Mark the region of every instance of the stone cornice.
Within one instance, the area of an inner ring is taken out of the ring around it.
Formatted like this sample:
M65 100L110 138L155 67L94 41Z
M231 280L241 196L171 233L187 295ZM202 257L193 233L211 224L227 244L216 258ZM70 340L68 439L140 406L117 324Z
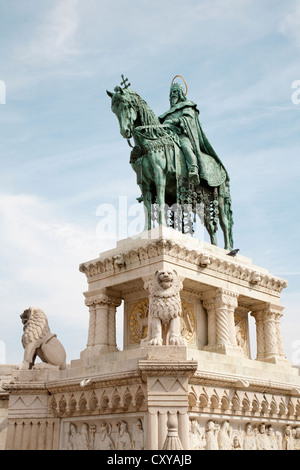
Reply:
M87 385L83 385L83 382L86 378L86 376L79 376L56 381L42 382L19 382L3 384L3 388L6 393L17 394L21 392L25 394L51 394L69 392L75 392L73 391L92 389L99 387L116 386L126 385L136 383L141 383L142 381L139 371L138 370L121 373L112 373L103 375L88 375L89 380Z
M139 371L128 371L130 372L104 374L104 376L100 375L88 375L89 380L87 385L82 385L82 381L84 381L85 377L81 376L53 382L48 382L46 385L48 392L52 394L56 393L71 392L81 390L94 389L98 387L118 386L131 384L136 383L141 383L141 379Z
M121 373L117 373L102 375L89 376L89 380L87 385L82 384L85 378L81 376L49 382L26 382L4 383L3 388L5 394L18 395L21 393L27 395L52 395L71 392L92 390L98 388L124 386L135 384L140 384L147 381L147 377L166 376L174 375L178 377L188 377L191 385L237 388L237 390L277 394L284 394L299 399L300 395L300 384L298 385L285 382L281 382L259 379L249 376L245 376L241 379L238 375L223 374L219 372L211 372L197 369L197 360L174 361L152 360L147 359L139 361L139 370Z
M152 260L162 257L167 261L169 257L185 264L191 269L225 280L238 282L241 285L255 289L279 294L287 285L287 281L273 275L250 264L249 265L241 263L234 258L228 257L217 253L202 251L190 248L176 241L162 238L162 239L148 241L145 245L122 252L118 256L112 255L102 259L101 258L86 262L80 265L79 270L86 275L89 281L99 279L133 269L148 263ZM115 261L121 257L122 263Z
M21 390L23 394L48 394L47 388L45 383L43 382L15 382L13 383L4 383L2 386L4 390L8 393L13 394L19 394Z
M237 376L217 373L197 370L190 380L190 384L196 384L226 387L233 387L242 390L257 391L267 393L282 394L282 393L299 398L300 396L300 383L298 387L294 384L289 384L289 383L258 379L251 377L245 377L244 375L242 380Z
M190 377L196 372L197 368L198 362L194 360L176 361L171 361L155 360L148 359L146 360L139 360L139 369L141 373L144 380L145 380L147 376L169 376L173 374L177 376L186 376Z

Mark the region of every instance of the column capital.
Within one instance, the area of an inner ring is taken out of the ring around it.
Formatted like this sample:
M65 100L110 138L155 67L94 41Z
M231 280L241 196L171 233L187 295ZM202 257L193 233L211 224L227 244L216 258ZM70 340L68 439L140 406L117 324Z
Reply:
M259 320L262 320L267 319L271 316L275 315L281 317L283 314L284 307L280 305L271 303L269 302L261 302L261 303L257 305L251 309L251 315Z
M208 309L213 308L218 308L223 306L235 308L237 307L239 294L229 290L222 288L215 289L204 292L202 297L203 299L203 304L204 308Z
M85 302L86 306L90 307L91 306L95 307L101 305L113 305L114 307L118 307L120 306L122 302L122 298L113 295L109 293L105 290L101 291L100 291L93 293L88 292L83 294L86 296Z

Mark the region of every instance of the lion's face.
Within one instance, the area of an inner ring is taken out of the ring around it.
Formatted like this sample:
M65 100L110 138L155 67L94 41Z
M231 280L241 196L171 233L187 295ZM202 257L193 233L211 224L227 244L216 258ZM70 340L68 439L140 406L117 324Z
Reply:
M24 326L25 328L25 326L29 320L31 314L31 310L30 308L25 310L24 311L20 316L21 319Z
M166 290L172 286L174 279L174 273L169 271L160 271L158 274L158 282L161 287Z

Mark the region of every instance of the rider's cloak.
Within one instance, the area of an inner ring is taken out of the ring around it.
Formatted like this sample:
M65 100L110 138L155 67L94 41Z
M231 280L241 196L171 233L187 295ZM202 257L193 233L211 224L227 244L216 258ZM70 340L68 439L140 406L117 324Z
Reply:
M184 133L189 139L198 162L200 178L206 180L210 187L215 187L219 186L226 181L225 180L229 181L229 176L223 164L212 147L203 130L199 118L199 111L196 104L190 100L185 100L172 107L158 118L162 124L166 121L170 122L172 126L172 130L178 135L180 141L180 134Z

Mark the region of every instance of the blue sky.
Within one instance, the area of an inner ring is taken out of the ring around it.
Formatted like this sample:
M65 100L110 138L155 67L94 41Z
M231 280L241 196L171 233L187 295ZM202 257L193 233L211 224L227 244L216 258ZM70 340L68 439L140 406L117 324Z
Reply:
M98 232L102 204L112 204L118 212L120 197L131 207L139 193L135 176L129 164L129 147L119 133L117 120L110 109L110 101L105 91L119 84L121 73L129 78L132 86L148 103L158 116L167 110L170 82L176 74L182 75L188 83L188 97L199 105L201 122L210 141L230 174L233 204L235 245L256 264L287 280L289 285L282 295L282 303L285 307L282 328L285 350L289 359L300 364L300 305L299 206L300 99L292 83L300 79L300 1L254 0L108 0L26 0L0 0L0 79L6 84L6 104L0 104L0 214L1 232L0 293L1 297L0 362L19 363L23 357L21 342L22 329L19 314L31 304L45 309L51 327L67 350L68 361L78 358L87 341L88 314L82 292L87 290L86 277L77 270L80 263L97 257L98 253L115 246L115 239L103 239Z

